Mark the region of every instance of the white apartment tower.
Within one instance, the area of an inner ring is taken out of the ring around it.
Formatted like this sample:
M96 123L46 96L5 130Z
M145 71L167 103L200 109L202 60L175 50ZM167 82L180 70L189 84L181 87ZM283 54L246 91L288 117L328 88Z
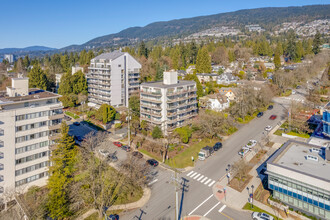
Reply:
M196 83L193 81L189 81L185 80L179 81L177 72L173 71L168 72L164 72L164 76L163 81L142 83L140 91L140 120L144 120L148 122L153 126L159 126L167 136L167 133L173 131L176 127L181 127L188 124L191 119L196 116L198 111L197 106Z
M12 87L7 87L7 93L0 97L0 196L13 191L23 192L33 185L42 186L46 184L49 163L50 147L59 136L59 130L61 121L64 116L62 111L63 105L58 99L60 95L34 88L29 90L28 85L28 78L12 78Z
M104 53L91 60L87 77L88 87L88 100L90 106L97 107L104 103L117 107L122 106L128 106L128 100L131 94L139 92L139 83L141 64L137 61L127 52L114 51L110 53Z

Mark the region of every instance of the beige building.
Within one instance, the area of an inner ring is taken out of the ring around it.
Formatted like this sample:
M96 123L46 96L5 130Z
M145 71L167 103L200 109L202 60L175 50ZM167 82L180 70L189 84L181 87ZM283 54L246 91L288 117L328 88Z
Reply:
M172 131L176 128L186 125L192 118L196 116L198 111L197 106L196 84L194 81L178 80L177 72L173 71L169 72L164 72L164 77L163 81L142 83L140 89L141 96L140 97L140 119L148 122L153 126L159 126L165 134Z
M59 135L60 124L64 116L62 110L62 103L58 101L59 95L35 88L33 89L28 89L28 78L12 78L12 87L7 87L7 94L0 97L0 194L5 194L14 190L22 192L33 185L42 186L46 184L49 163L50 147Z

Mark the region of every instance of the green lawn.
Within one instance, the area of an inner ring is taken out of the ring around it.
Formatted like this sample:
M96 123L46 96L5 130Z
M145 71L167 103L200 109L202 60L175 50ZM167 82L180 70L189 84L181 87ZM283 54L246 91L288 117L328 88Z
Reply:
M94 128L99 131L103 131L105 130L101 127L97 125L96 125L90 121L89 120L85 120L84 123L86 123L90 126Z
M184 168L190 166L194 166L194 164L191 159L192 155L196 161L198 158L198 154L201 148L202 148L208 145L209 146L213 146L219 140L207 140L205 139L200 142L194 144L181 153L175 156L169 160L165 162L168 165L174 168Z
M274 217L275 220L283 220L280 218L278 218L272 214L254 205L253 208L252 208L250 203L246 203L243 208L245 210L249 210L255 212L262 212L270 215Z
M75 119L81 118L79 116L69 111L65 111L65 114Z
M299 137L308 139L310 136L309 134L303 133L305 134L300 134L293 131L291 131L286 134L290 135L297 136Z
M155 159L161 162L163 160L161 158L156 156L152 154L146 150L142 149L138 149L138 151L139 151L144 154L145 154L150 157Z
M84 219L87 220L100 220L104 219L104 217L100 219L98 216L98 212L96 212L94 213L88 217ZM119 214L123 211L121 210L115 210L111 211L107 211L107 215L109 216L111 214Z

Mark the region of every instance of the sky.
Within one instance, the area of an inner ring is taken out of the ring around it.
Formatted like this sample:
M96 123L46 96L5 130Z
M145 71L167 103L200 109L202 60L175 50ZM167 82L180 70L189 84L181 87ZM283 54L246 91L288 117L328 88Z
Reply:
M186 18L204 15L208 15L245 9L265 7L278 7L297 6L317 4L330 4L330 0L278 0L274 1L260 0L154 0L74 0L6 0L0 2L0 48L9 48L14 47L18 48L37 45L60 48L74 44L82 44L96 37L119 32L124 29L136 26L144 26L150 23L158 21L166 21L175 19Z

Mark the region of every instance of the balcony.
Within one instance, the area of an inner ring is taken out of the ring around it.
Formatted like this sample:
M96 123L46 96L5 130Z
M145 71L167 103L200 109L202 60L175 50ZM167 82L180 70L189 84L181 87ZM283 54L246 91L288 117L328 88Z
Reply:
M167 112L167 116L173 116L177 115L177 114L176 110L175 112Z
M49 115L48 118L50 120L52 120L64 118L64 114L62 112L61 114Z
M0 129L0 136L4 136L4 129Z
M4 176L2 175L0 175L0 182L3 182L4 180Z
M162 103L162 100L158 99L152 99L141 96L140 99L141 100L142 100L154 103L160 103L158 104Z
M49 134L49 140L53 141L58 139L62 136L61 135L60 133L53 133Z
M197 116L197 113L192 113L185 115L181 117L178 117L178 121L185 120L186 120L193 117Z
M149 95L156 96L162 96L162 93L158 92L150 92L145 90L141 90L141 94Z
M4 142L0 140L0 148L4 147Z
M61 128L61 123L57 123L59 124L53 124L48 126L48 129L51 130L56 130Z
M161 117L161 112L157 112L149 110L145 110L141 109L140 112L142 113L151 115Z
M158 124L161 125L162 124L161 120L158 120L151 117L148 117L141 115L140 119L143 120L154 123L154 124Z
M0 152L0 159L3 159L4 157L4 153L2 152Z
M167 99L167 103L172 103L185 100L189 99L189 97L185 96L184 97L180 97L171 99Z
M141 76L137 75L129 75L128 78L130 79L139 78Z
M54 105L50 107L51 110L55 109L59 109L63 108L63 107L62 103L58 103L56 104L52 104Z
M193 89L187 89L179 90L172 92L167 92L166 96L167 95L168 96L172 96L184 93L191 92L195 92L198 90L195 88Z
M158 110L162 110L162 109L161 105L156 105L146 104L142 102L141 101L141 105L140 103L141 107L151 108L152 109Z
M0 163L0 170L4 170L4 164Z

